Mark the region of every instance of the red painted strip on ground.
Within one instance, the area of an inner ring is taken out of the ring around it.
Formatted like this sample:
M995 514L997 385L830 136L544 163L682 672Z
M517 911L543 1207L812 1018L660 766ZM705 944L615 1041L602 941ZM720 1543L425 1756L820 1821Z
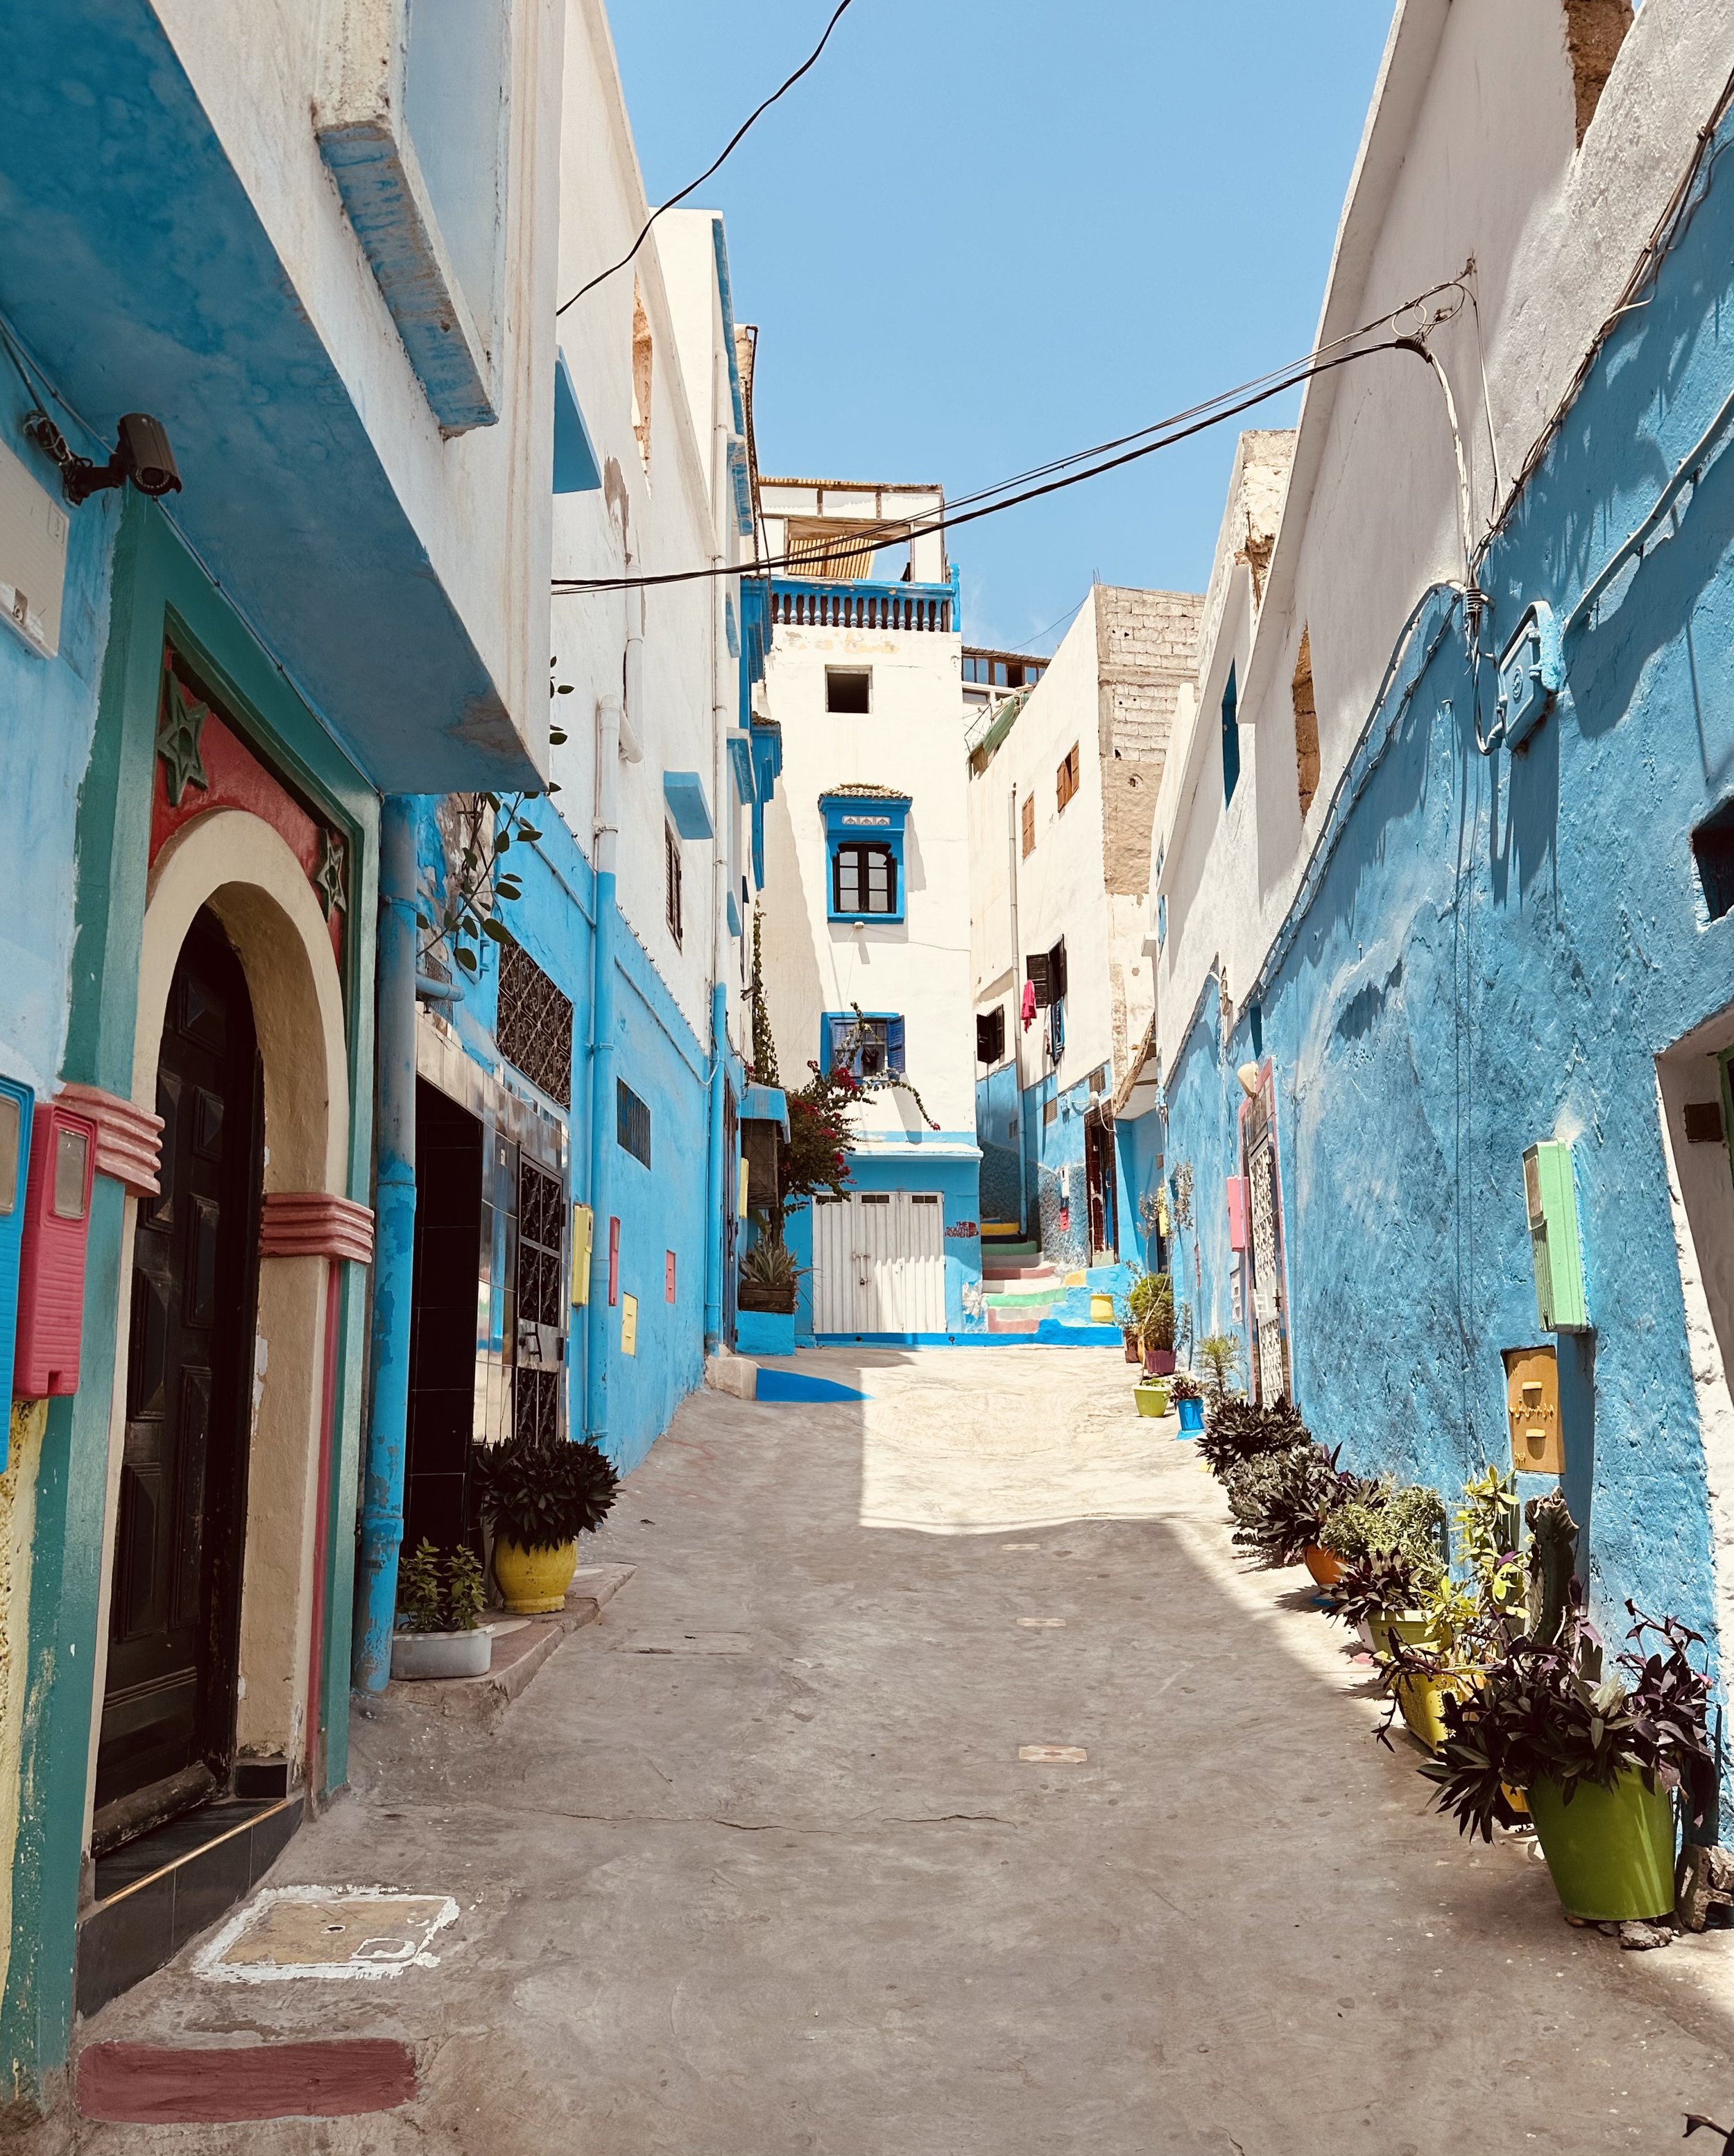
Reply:
M403 2043L383 2040L352 2040L213 2048L166 2048L115 2041L87 2046L79 2061L78 2104L82 2116L115 2123L233 2123L293 2117L341 2117L387 2110L411 2101L418 2093L413 2056Z

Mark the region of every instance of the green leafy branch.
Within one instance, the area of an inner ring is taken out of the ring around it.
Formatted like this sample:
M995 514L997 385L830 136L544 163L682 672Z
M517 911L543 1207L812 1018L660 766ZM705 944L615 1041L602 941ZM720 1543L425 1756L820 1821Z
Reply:
M534 844L542 834L524 813L527 802L547 798L562 789L551 779L544 789L521 789L508 797L490 792L459 797L464 839L455 876L448 880L437 920L418 908L418 921L428 937L417 957L418 971L442 954L472 979L479 975L483 941L505 945L513 939L495 916L498 904L516 901L522 896L521 884L506 860L514 844ZM550 697L572 693L572 685L551 679L558 660L551 660ZM550 725L550 746L562 746L569 737L559 726Z

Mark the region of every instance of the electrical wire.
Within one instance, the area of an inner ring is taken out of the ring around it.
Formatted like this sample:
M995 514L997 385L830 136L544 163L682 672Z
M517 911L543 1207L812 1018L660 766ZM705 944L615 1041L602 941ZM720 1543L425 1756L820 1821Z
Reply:
M1322 345L1300 360L1260 375L1172 416L1043 465L953 501L936 515L853 526L848 535L852 548L954 529L1097 476L1176 444L1358 357L1384 350L1413 348L1413 338L1367 345L1359 342L1447 292L1463 293L1460 280L1451 278L1403 303L1398 308ZM554 589L563 593L639 588L808 567L812 557L786 554L741 564L643 576L552 579ZM1427 326L1455 316L1456 308L1431 316Z
M1316 363L1304 365L1268 386L1184 425L1172 425L1160 438L1102 461L957 514L949 511L891 526L851 530L851 546L858 546L880 530L897 538L951 531L1100 476L1203 432L1315 377L1376 352L1413 349L1409 342L1388 340ZM665 572L642 577L553 580L553 588L561 593L598 592L666 586L811 566L811 557L782 555L752 563Z
M816 64L842 17L854 0L840 0L818 44L802 65L761 103L736 131L716 161L690 183L653 211L626 255L593 277L555 311L557 320L580 299L633 261L659 217L693 193L716 172L760 117L802 79Z

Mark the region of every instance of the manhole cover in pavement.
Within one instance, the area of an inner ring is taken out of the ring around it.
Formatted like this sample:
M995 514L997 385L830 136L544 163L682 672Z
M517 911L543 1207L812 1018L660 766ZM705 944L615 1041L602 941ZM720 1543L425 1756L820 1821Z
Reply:
M1068 1620L1057 1617L1038 1617L1023 1616L1015 1620L1018 1627L1027 1629L1065 1629Z
M1088 1754L1085 1748L1049 1744L1034 1744L1018 1747L1018 1757L1020 1762L1039 1763L1083 1763L1087 1762Z
M748 1635L731 1633L696 1631L640 1632L623 1643L622 1651L638 1654L673 1656L746 1656L752 1650Z
M297 1978L380 1978L395 1975L406 1968L438 1965L428 1943L459 1917L458 1903L449 1897L390 1892L382 1890L293 1887L264 1890L233 1917L194 1959L199 1974L218 1981L264 1982Z

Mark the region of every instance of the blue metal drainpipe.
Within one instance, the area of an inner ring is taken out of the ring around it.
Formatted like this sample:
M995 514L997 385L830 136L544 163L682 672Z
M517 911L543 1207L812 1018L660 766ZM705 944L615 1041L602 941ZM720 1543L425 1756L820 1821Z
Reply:
M617 810L621 707L618 698L603 698L598 711L598 808L595 843L594 920L590 1122L591 1142L590 1190L593 1213L591 1292L587 1308L585 1435L605 1450L608 1424L608 1346L612 1313L608 1296L613 1153L616 1145L614 1006Z
M377 956L376 1235L372 1331L372 1394L366 1458L353 1671L357 1686L372 1692L383 1689L390 1675L403 1506L416 1201L416 834L413 798L387 798L382 813Z
M716 1353L721 1343L725 1209L730 1199L725 1187L728 1165L725 1150L726 1035L726 983L719 980L713 984L711 1020L712 1068L710 1086L710 1103L707 1234L705 1319L705 1344L706 1354Z

